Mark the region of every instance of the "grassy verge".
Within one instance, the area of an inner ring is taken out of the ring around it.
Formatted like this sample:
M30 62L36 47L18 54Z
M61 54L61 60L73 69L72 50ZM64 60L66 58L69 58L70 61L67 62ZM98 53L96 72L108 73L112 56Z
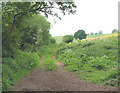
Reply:
M104 86L117 86L118 88L118 81L119 83L118 78L118 69L117 68L113 68L105 71L104 70L98 71L100 70L93 70L92 72L86 71L80 70L82 71L76 71L76 73L79 77L88 81L91 82L103 85Z
M56 60L53 59L53 55L56 53L57 49L59 46L55 44L50 44L52 45L47 45L49 46L45 45L39 48L38 49L37 54L38 52L39 56L45 56L45 57L42 61L43 64L42 64L44 68L42 69L49 71L56 71L57 69ZM41 52L42 52L42 53L41 54Z
M45 59L44 58L45 70L50 71L56 71L57 70L57 66L56 62L52 57L51 55L47 55Z
M16 57L15 55L14 58L3 58L2 63L2 90L5 91L9 90L14 87L14 84L22 77L26 74L28 74L30 70L37 68L39 68L41 64L40 63L40 58L37 53L31 53L19 51L17 55L16 53Z
M66 70L72 71L76 72L78 76L90 82L94 82L100 84L108 86L119 86L117 82L118 82L118 47L118 38L116 35L115 37L111 36L111 37L102 38L93 40L91 41L87 41L83 42L73 43L69 45L64 46L60 49L57 52L57 56L58 60L64 62L65 67L66 65Z
M38 52L32 52L32 53L19 50L17 50L16 55L15 53L14 57L4 57L2 60L2 89L3 91L7 91L13 88L17 81L18 81L25 75L29 74L30 70L41 68L42 62L39 60L44 56L46 56L44 61L46 71L47 70L57 70L57 65L55 63L55 59L54 61L52 57L55 53L57 48L56 44L52 44L48 45L40 46L37 51Z

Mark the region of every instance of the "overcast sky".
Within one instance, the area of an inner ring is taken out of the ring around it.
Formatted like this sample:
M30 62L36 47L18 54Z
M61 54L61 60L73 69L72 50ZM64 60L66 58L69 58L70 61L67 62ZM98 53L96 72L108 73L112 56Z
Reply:
M50 34L53 36L59 36L70 35L74 35L75 32L81 29L83 29L87 34L91 32L93 32L94 33L100 31L98 30L102 30L104 34L106 34L111 33L113 29L117 29L118 27L118 1L120 1L120 0L74 0L76 5L77 5L77 10L76 14L72 15L67 15L60 17L62 18L61 22L60 20L56 22L56 25L54 22L52 17L49 17L48 20L51 23L52 27L50 31Z

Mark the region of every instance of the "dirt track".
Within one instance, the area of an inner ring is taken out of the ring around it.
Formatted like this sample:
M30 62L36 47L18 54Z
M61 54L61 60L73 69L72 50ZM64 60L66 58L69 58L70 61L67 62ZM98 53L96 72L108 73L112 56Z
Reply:
M58 71L46 71L40 70L42 69L32 71L30 75L24 77L16 84L14 89L11 91L117 91L118 88L114 87L103 87L96 84L90 83L89 83L86 81L79 78L72 72L65 71L64 68L63 64L61 62L57 62L58 67ZM53 59L55 59L55 56L53 56Z

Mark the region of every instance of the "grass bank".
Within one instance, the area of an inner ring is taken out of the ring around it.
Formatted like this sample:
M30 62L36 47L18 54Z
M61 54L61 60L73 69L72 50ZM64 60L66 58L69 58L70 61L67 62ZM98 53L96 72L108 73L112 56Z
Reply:
M58 60L64 62L65 67L66 65L66 70L70 71L74 71L79 77L84 79L90 82L94 82L102 85L109 86L119 86L118 83L119 82L118 77L119 79L118 74L119 74L118 71L118 36L109 36L111 37L102 38L98 38L91 41L92 40L87 40L84 42L78 42L70 44L68 44L64 46L57 51L57 56Z

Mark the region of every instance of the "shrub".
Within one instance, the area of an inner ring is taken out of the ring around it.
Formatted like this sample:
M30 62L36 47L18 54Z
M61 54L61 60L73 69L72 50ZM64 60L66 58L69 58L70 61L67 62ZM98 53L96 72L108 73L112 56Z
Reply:
M74 37L71 35L67 35L63 37L62 41L68 43L73 42Z
M115 29L111 32L113 33L117 33L120 32L116 29Z
M96 36L98 33L95 33Z
M44 61L45 67L46 70L50 71L57 70L57 64L54 62L56 61L50 58L46 58Z
M103 34L103 31L101 30L97 33L99 34Z
M117 85L118 79L117 80L119 72L118 74L118 70L117 72L118 66L118 39L115 37L109 37L104 40L100 39L95 39L97 40L83 42L79 43L80 42L69 44L71 45L64 46L59 49L56 54L58 60L64 62L64 66L66 67L66 70L73 71L81 78L85 79L91 82L93 82L110 86L118 86L120 85ZM99 54L98 52L99 50Z
M79 38L79 40L85 39L87 35L84 30L78 30L74 35L75 39Z
M93 31L92 33L91 31L90 35L94 35Z
M51 38L51 43L56 43L56 40L53 38Z
M19 51L19 52L14 58L14 59L10 57L7 57L3 58L2 63L2 90L5 91L10 90L19 79L23 76L29 72L29 70L34 69L32 68L40 67L40 63L39 61L40 59L37 53L30 53Z

